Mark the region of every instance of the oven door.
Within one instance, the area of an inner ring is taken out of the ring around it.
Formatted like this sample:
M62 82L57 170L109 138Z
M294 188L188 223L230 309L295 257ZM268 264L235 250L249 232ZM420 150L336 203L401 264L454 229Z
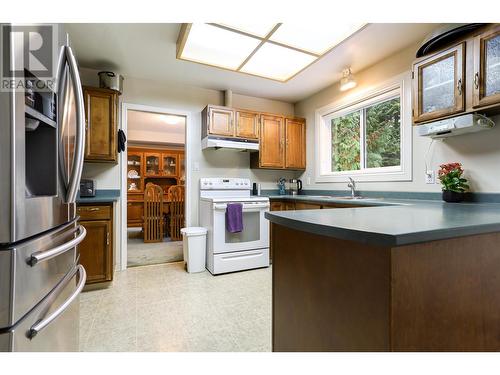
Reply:
M243 231L236 233L231 233L226 230L226 213L227 203L214 203L212 208L214 217L213 230L213 250L215 254L263 248L269 247L269 226L267 221L264 216L265 212L269 211L269 202L242 202L243 206Z

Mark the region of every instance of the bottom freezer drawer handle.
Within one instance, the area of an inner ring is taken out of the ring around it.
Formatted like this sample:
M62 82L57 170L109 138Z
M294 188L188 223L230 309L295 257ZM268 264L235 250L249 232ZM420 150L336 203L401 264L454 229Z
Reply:
M86 280L86 271L82 265L78 265L67 282L65 282L63 286L59 289L64 289L77 273L79 274L80 278L76 289L68 299L50 315L47 318L40 320L31 327L28 333L28 338L33 339L41 331L49 325L59 317L73 302L78 296L82 290L85 284Z

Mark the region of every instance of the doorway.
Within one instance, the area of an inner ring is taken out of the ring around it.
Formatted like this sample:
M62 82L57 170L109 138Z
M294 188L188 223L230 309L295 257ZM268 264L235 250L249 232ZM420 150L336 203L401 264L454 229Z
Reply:
M188 180L189 172L186 167L188 159L187 138L189 114L165 109L124 103L122 107L122 127L127 135L127 149L122 155L122 215L121 252L120 257L121 269L138 266L175 262L183 260L182 241L179 228L185 227L189 220Z

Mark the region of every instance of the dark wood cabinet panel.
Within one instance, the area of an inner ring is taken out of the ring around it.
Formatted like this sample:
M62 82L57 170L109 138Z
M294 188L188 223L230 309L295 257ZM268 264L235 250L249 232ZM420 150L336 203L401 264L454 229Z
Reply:
M91 284L103 282L108 282L113 280L113 227L112 204L87 204L77 206L80 217L79 223L88 231L86 237L78 247L80 256L80 262L86 270L87 274L87 284Z
M86 130L85 153L84 161L99 162L117 162L117 118L118 92L113 90L88 87L83 87L85 111Z
M500 306L500 278L497 271L500 266L499 233L483 234L390 248L313 234L271 223L271 232L273 255L273 351L500 351L500 320L498 313Z

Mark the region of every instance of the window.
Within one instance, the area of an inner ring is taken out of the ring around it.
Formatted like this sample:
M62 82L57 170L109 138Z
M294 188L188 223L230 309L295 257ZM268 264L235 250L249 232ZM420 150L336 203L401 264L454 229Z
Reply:
M317 111L317 142L319 146L316 155L317 167L316 182L336 182L346 181L348 175L360 181L378 181L411 180L411 115L404 111L411 106L404 101L409 99L409 95L404 94L404 80L343 105L331 105Z

